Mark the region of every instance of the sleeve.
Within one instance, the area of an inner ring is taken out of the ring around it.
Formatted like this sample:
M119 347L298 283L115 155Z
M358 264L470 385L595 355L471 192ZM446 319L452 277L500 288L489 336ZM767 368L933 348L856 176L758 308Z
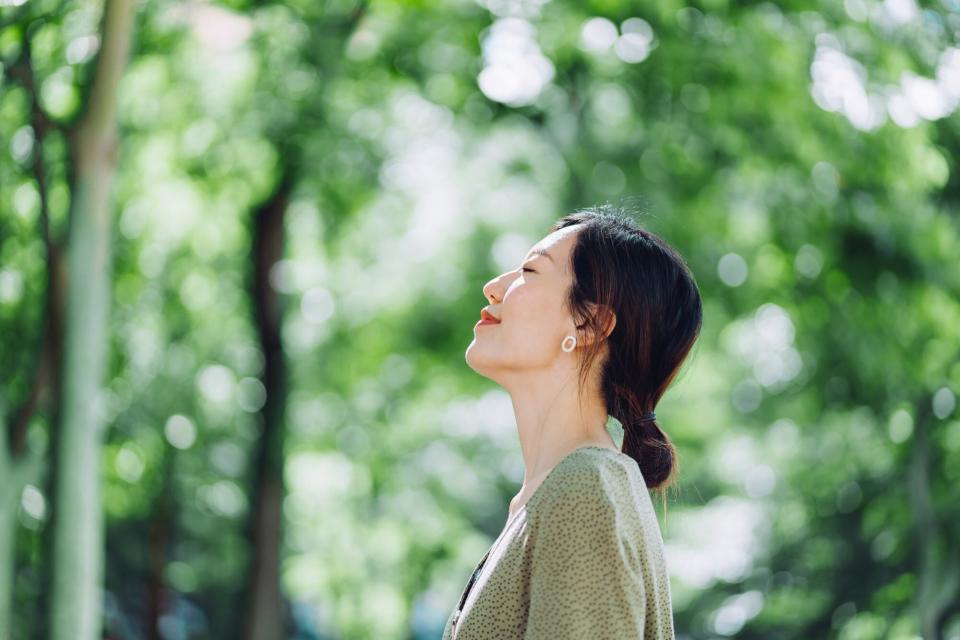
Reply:
M540 503L534 530L527 542L532 545L529 574L529 603L524 640L618 639L643 638L646 624L644 581L631 560L632 554L621 540L615 507L601 492L580 486L565 488L548 496Z

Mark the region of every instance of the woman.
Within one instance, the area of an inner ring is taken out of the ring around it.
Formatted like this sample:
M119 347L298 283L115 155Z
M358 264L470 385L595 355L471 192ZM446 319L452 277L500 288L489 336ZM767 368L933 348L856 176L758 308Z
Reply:
M654 409L699 335L703 310L697 285L682 257L658 237L638 227L629 217L608 205L565 215L530 251L520 267L490 280L482 290L488 301L465 355L468 366L504 387L511 395L525 467L522 489L511 501L506 526L477 566L443 632L443 640L674 638L669 580L663 554L663 542L648 489L665 488L676 465L674 448L655 420ZM625 427L622 452L605 429L611 415Z

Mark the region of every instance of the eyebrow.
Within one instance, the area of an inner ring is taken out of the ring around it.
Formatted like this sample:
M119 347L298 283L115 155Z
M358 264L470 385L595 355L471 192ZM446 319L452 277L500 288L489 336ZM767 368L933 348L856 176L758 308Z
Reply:
M554 259L546 250L542 249L534 249L529 252L528 257L533 256L538 256L542 255L550 260L555 263Z

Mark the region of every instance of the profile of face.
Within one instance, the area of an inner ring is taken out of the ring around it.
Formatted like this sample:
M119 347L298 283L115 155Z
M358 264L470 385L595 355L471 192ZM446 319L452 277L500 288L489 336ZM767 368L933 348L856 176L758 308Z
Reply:
M582 225L572 225L550 233L531 248L518 268L500 275L486 283L482 290L490 305L484 308L500 323L477 323L474 328L474 339L465 352L466 363L476 372L504 386L534 372L556 370L560 365L570 366L572 354L561 351L561 343L567 334L581 339L572 316L565 310L564 304L573 280L570 256Z

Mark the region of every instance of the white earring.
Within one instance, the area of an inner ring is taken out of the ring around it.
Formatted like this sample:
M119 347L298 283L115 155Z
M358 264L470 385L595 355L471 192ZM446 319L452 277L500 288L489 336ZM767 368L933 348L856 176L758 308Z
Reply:
M567 335L563 340L561 344L561 349L565 352L571 352L575 347L577 342L575 337L571 335ZM567 346L568 341L572 341L569 346L569 349Z

